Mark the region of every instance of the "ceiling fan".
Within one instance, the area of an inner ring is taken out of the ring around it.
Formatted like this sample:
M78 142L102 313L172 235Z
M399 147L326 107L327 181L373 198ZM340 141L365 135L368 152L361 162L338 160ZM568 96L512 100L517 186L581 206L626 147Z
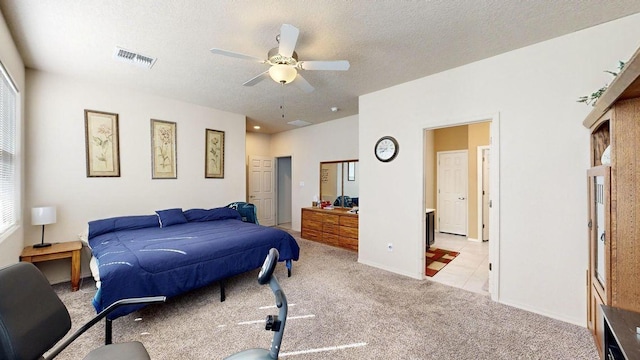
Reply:
M214 54L227 56L237 58L251 60L270 65L268 70L243 83L244 86L252 86L269 77L275 81L284 85L292 82L305 92L308 93L313 91L314 87L305 80L298 72L301 70L324 70L345 71L349 69L350 65L347 60L325 61L308 61L298 60L298 55L294 50L299 34L299 29L289 24L283 24L280 30L280 34L276 36L279 46L269 51L266 60L243 54L215 48L209 50Z

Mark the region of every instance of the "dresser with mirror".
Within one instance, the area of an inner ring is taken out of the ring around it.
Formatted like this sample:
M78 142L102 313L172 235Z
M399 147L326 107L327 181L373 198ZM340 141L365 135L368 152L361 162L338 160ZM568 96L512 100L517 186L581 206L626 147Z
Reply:
M359 197L358 193L359 173L358 160L342 160L338 161L321 162L319 170L319 201L330 205L324 207L316 206L302 208L302 219L301 234L302 238L352 250L358 250L358 215Z

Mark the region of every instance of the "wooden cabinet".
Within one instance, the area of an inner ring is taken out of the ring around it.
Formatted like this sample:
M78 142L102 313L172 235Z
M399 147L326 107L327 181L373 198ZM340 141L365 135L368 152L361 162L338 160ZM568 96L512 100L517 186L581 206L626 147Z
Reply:
M315 208L302 208L302 226L301 237L306 239L320 242L335 246L354 250L358 249L358 214L347 213L349 209L335 208L337 209L327 210Z
M591 130L590 161L591 168L587 171L588 183L589 217L588 221L589 247L589 265L587 273L587 323L594 336L601 357L603 357L605 326L601 305L609 306L640 313L640 240L640 49L609 86L583 124ZM604 152L610 152L609 160L602 161Z

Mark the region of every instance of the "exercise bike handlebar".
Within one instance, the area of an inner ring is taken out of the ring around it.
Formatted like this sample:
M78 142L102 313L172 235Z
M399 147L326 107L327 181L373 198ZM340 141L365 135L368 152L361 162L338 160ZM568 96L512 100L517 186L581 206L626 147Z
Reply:
M272 359L278 359L278 355L279 353L287 318L288 308L287 300L285 295L280 286L276 276L272 275L270 279L269 285L274 294L276 301L276 305L279 309L278 318L281 322L279 331L275 332L269 351L269 354Z
M279 253L277 249L271 248L269 251L267 256L258 275L258 281L261 285L268 284L277 264L279 257Z
M285 295L278 282L277 278L273 273L278 261L279 254L276 248L271 248L258 275L258 282L262 285L268 284L275 297L276 306L280 310L277 317L269 315L266 322L265 330L270 330L275 332L269 349L250 349L237 353L225 358L227 360L277 360L282 341L288 310L287 300Z

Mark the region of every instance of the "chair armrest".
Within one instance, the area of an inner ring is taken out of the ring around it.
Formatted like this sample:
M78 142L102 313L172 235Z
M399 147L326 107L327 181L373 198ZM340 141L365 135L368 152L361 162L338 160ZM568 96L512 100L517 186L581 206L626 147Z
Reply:
M162 303L166 302L166 296L156 296L154 297L131 298L118 300L107 307L88 322L76 331L68 338L53 349L44 359L49 360L54 358L77 338L105 317L111 312L119 307L129 305Z

